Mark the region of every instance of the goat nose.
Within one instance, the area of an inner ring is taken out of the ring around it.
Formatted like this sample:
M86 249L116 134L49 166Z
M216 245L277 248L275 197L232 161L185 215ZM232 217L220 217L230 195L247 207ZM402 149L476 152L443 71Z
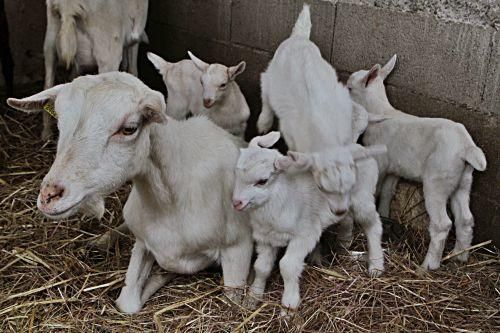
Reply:
M212 106L212 100L210 99L205 99L207 98L203 99L203 101L204 107L209 108Z
M40 195L41 203L45 205L49 204L50 202L59 200L63 195L64 193L64 187L61 186L56 184L46 184L48 185L44 185L40 191Z
M237 209L242 205L242 201L238 200L233 200L233 207Z
M339 210L335 210L334 214L338 216L342 216L348 211L344 209L337 209Z

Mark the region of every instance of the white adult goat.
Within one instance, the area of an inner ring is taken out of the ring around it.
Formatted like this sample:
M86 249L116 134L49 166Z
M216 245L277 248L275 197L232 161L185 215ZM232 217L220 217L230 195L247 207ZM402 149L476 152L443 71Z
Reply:
M54 86L56 67L58 60L68 69L72 68L71 79L83 72L97 69L99 73L117 71L122 63L124 69L137 76L137 59L139 42L148 40L144 30L146 25L148 6L148 0L47 0L47 26L44 45L45 69L45 77L44 90ZM52 121L48 114L44 113L43 119L44 123L42 138L47 140L52 134Z
M472 230L474 222L469 206L469 200L473 169L483 171L486 167L486 158L481 149L477 147L463 125L447 119L435 118L422 118L404 113L394 108L388 100L383 82L393 69L396 62L395 54L383 68L378 64L369 70L363 70L353 73L347 83L354 100L364 106L370 113L383 116L387 119L377 124L369 125L362 142L367 145L382 144L387 146L388 154L377 158L380 174L380 215L389 216L390 203L399 177L423 183L423 187L426 209L430 217L430 245L422 267L431 270L439 268L447 236L452 224L445 207L450 199L452 212L455 218L456 241L453 253L459 253L470 246L473 235ZM460 261L467 262L469 252L464 252L454 257Z
M171 63L152 53L148 53L148 58L153 64L162 76L168 92L167 114L178 119L185 119L189 112L194 115L206 115L215 123L232 134L243 138L250 113L246 100L235 80L238 75L244 72L246 65L244 61L235 66L230 67L220 64L207 64L188 52L192 60L185 60L175 63Z
M128 180L133 180L133 188L123 210L125 222L136 238L124 285L116 304L123 312L137 313L149 297L164 283L164 279L148 279L154 260L164 269L174 273L189 274L199 271L216 262L221 262L225 287L240 288L245 285L251 259L253 244L247 216L234 210L231 201L234 179L234 170L239 153L236 139L203 116L180 122L166 117L164 97L159 93L150 89L132 75L120 72L78 77L71 83L56 86L28 98L7 100L10 106L28 112L39 110L48 103L55 104L60 132L56 159L42 183L37 206L47 217L54 219L66 218L85 208L102 215L104 208L103 197L118 188ZM227 296L238 301L238 289L230 289Z

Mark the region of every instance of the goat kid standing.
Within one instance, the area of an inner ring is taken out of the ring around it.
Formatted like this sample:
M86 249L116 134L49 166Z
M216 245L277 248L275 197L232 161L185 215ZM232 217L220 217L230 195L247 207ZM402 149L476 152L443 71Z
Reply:
M447 202L451 202L451 209L455 219L456 243L452 253L461 253L454 257L459 261L467 262L469 253L464 250L471 246L474 221L469 205L473 169L484 171L487 163L484 153L476 145L463 125L447 119L437 118L422 118L404 113L394 108L388 100L383 82L392 71L396 62L395 54L383 68L377 64L369 70L361 70L352 74L347 83L353 99L365 107L368 112L386 118L383 122L369 125L363 138L363 143L367 145L382 144L387 145L388 155L376 157L380 173L379 182L380 196L379 211L382 216L389 216L389 207L399 178L422 182L426 209L430 217L429 229L431 241L422 268L432 270L439 268L447 236L452 225L446 209Z

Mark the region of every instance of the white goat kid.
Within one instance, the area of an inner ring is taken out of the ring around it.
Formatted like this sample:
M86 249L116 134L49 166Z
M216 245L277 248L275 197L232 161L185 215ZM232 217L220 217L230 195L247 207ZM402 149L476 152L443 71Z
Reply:
M258 256L254 266L255 270L255 279L251 287L252 297L261 298L265 288L265 284L274 264L278 247L287 247L286 252L280 263L280 271L284 281L284 290L282 301L284 307L295 310L300 303L299 278L303 270L304 258L313 250L325 228L339 221L341 229L340 239L350 239L352 221L350 215L346 215L347 211L337 212L337 206L332 207L328 197L335 195L333 192L326 196L321 193L308 169L308 163L304 163L305 156L295 153L285 156L281 155L277 150L267 149L276 143L280 136L279 132L272 132L266 135L252 139L248 147L240 150L240 155L237 165L235 187L233 194L233 205L238 210L248 210L253 231L253 236L257 243ZM370 274L377 275L383 270L383 257L380 246L381 225L375 226L371 215L364 216L365 211L356 211L355 216L365 223L370 246ZM361 166L361 159L365 159L379 148L364 148L358 144L332 150L326 167L333 170L345 164L344 157L356 159ZM374 192L377 179L371 182ZM358 195L359 200L371 199ZM376 162L369 158L374 164L376 174ZM371 213L376 213L374 204ZM355 178L345 180L354 182ZM371 198L373 203L373 192Z
M265 284L274 264L278 247L287 247L286 253L280 262L280 271L284 281L284 291L282 299L283 306L290 309L296 309L300 303L299 284L299 278L303 269L304 259L315 246L319 239L323 229L339 220L330 210L326 199L317 188L310 173L289 174L285 171L294 163L290 157L281 155L277 150L265 149L272 146L279 140L280 132L272 132L266 135L252 139L248 147L240 150L240 155L237 165L235 186L233 194L233 205L239 212L248 210L253 231L253 236L257 243L257 251L258 255L255 265L255 278L251 288L252 296L246 300L251 302L255 298L261 298L265 288Z
M59 60L67 69L72 69L71 78L74 78L85 71L98 69L99 73L116 71L120 68L120 64L131 73L137 76L137 59L139 42L148 40L144 31L147 18L148 0L47 0L47 27L44 44L45 72L44 90L54 86L56 67ZM42 134L42 139L48 139L52 134L52 120L48 114L44 112L44 126Z
M158 56L151 53L147 54L149 59L162 75L169 93L168 103L174 103L170 111L180 118L185 118L190 111L194 115L202 114L209 117L212 121L232 134L243 138L250 113L246 100L235 80L237 76L244 72L246 65L244 61L235 66L230 67L220 64L207 64L188 52L191 60L184 60L175 64L167 62Z
M327 148L345 145L352 143L352 113L353 105L347 88L339 82L335 71L329 63L323 59L317 46L309 40L311 28L309 5L305 5L288 40L283 41L276 51L266 71L261 74L262 108L257 124L260 134L270 130L275 115L279 118L280 130L288 146L292 150L303 152L314 152Z
M199 271L216 262L221 262L225 286L230 288L227 295L237 302L240 295L238 288L244 287L249 269L253 246L250 228L246 214L237 213L233 208L231 200L234 180L234 169L239 153L235 138L204 117L197 117L181 122L166 118L164 96L150 89L130 74L115 72L93 76L83 76L70 83L57 86L25 99L8 99L9 106L29 112L38 110L48 103L55 103L60 133L56 158L50 170L43 180L37 206L47 217L55 219L69 217L85 207L94 206L93 212L103 212L103 197L118 188L128 180L133 180L133 187L123 210L125 222L135 236L136 240L125 279L125 284L116 303L123 312L137 313L146 301L166 280L149 277L154 260L164 269L172 273L189 274Z
M352 74L348 81L348 86L354 100L364 106L370 113L387 117L383 122L369 125L363 139L364 145L383 144L387 146L388 154L377 158L380 174L380 215L389 217L389 206L399 177L423 183L426 210L430 217L430 245L422 267L431 270L439 268L447 236L452 224L445 208L449 199L451 205L451 209L455 219L456 241L453 253L459 253L470 246L472 239L473 217L469 207L469 200L473 169L483 171L486 167L486 158L481 149L477 147L463 125L446 119L436 118L422 118L403 113L392 106L387 98L383 81L392 71L396 62L396 55L382 68L377 64L370 71L362 70ZM468 251L454 257L465 263L468 258Z
M185 60L175 63L168 62L149 51L148 58L161 74L168 91L167 114L178 119L185 119L189 112L194 115L207 115L214 123L237 136L243 138L250 113L247 103L235 79L240 74L245 70L246 62L241 62L235 66L229 67L219 64L207 64L197 58L189 51L189 55L192 60Z
M383 251L381 246L382 228L380 217L376 210L375 195L378 177L378 171L377 162L371 157L386 154L386 147L381 145L364 147L355 143L348 146L342 146L318 153L287 152L294 162L294 170L310 171L317 186L327 199L330 210L339 218L345 216L350 222L343 222L342 233L339 238L342 242L341 246L347 248L350 242L348 235L352 230L352 219L361 226L367 238L368 244L368 272L371 277L378 277L384 272L384 262Z

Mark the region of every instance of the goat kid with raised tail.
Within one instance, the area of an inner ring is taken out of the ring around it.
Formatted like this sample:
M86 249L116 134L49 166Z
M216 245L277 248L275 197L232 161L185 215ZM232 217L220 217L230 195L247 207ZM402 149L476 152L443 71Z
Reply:
M280 130L289 148L301 152L313 152L328 148L351 144L354 136L352 132L352 111L354 107L346 87L339 82L334 68L322 58L319 48L309 40L311 29L310 8L305 4L298 18L291 36L280 44L265 72L261 74L262 110L259 116L257 126L260 133L268 132L273 123L275 114L279 120Z
M188 54L192 60L183 60L176 63L169 63L157 55L149 52L148 58L162 76L168 92L167 114L177 119L185 119L189 113L193 115L206 115L216 124L232 134L243 138L245 133L250 111L245 98L235 80L237 76L244 72L246 65L244 61L234 66L228 67L221 64L208 64L197 58L190 51Z
M399 178L422 182L426 209L430 217L430 244L422 268L432 270L439 268L447 236L453 223L447 213L447 202L451 202L451 210L455 219L456 241L453 253L459 253L471 246L474 221L469 206L469 201L473 170L485 171L487 162L484 153L476 145L463 125L447 119L435 118L422 118L404 113L394 108L388 100L383 82L392 71L396 62L395 54L383 68L377 64L369 70L361 70L352 74L347 83L353 99L365 107L369 113L383 116L387 119L377 124L370 124L363 138L363 143L367 145L382 144L387 145L388 155L376 157L380 172L379 190L380 188L379 211L382 216L389 216L389 207ZM464 252L454 258L465 263L468 259L468 252Z
M379 275L383 270L383 253L380 245L382 229L373 216L376 212L374 203L371 212L367 210L339 211L336 198L330 200L335 194L333 189L329 196L325 196L315 183L314 179L309 170L310 163L306 156L291 151L288 156L284 156L276 150L268 149L276 143L280 136L280 132L272 132L266 135L252 139L248 147L240 150L240 156L237 163L235 186L233 193L233 206L239 211L249 211L258 256L254 265L255 271L255 278L250 290L251 294L247 297L247 305L253 305L254 301L261 298L265 288L266 281L272 270L279 247L286 247L286 252L279 264L281 274L284 281L284 291L281 304L287 309L296 310L300 302L299 279L303 269L305 257L314 249L324 229L340 220L340 239L351 240L352 213L360 219L367 235L369 246L369 270L371 275ZM341 147L324 154L330 156L325 165L333 174L336 169L355 162L361 165L366 161L376 162L369 157L373 154L383 153L384 149L379 147L364 147L354 144L347 147ZM366 184L353 188L361 202L369 201L370 197L360 195L366 193L360 188L366 188ZM377 179L372 184L374 192ZM331 190L328 184L324 182L324 186ZM361 175L359 185L364 180Z
M60 62L67 70L71 70L70 80L85 72L98 70L98 73L102 73L119 70L121 64L123 69L136 76L138 75L137 64L138 51L140 42L147 42L145 30L149 0L47 0L47 26L44 44L45 72L44 90L53 87L55 83L56 65ZM53 121L48 113L44 113L42 139L49 139L52 135L52 129Z

